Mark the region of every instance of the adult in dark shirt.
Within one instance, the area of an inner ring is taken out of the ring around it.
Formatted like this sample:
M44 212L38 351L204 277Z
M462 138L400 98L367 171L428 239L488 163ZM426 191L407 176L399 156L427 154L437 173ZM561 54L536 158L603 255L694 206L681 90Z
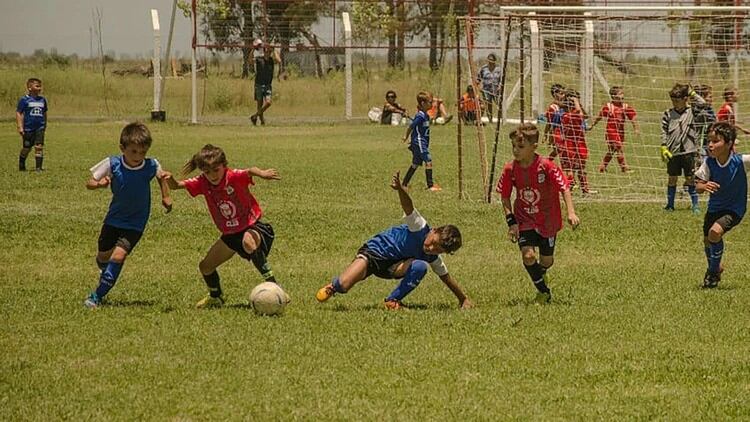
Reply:
M253 125L257 125L259 120L262 126L265 124L264 113L271 105L272 86L275 64L280 63L280 58L278 54L272 46L266 45L260 40L255 40L253 44L254 48L254 58L255 74L254 95L257 105L257 112L250 117Z
M407 110L398 103L396 101L397 96L394 90L388 90L385 97L386 101L383 107L381 118L381 124L385 124L389 125L392 124L392 117L394 113L398 113L403 117L407 115ZM398 120L400 121L400 117Z

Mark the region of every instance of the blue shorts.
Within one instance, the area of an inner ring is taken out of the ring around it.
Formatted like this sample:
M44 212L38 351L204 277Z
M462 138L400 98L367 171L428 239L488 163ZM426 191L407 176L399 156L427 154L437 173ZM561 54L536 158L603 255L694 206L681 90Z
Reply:
M410 144L408 148L412 153L412 165L419 166L423 163L427 163L432 162L431 156L429 150L425 149L421 151L416 145Z

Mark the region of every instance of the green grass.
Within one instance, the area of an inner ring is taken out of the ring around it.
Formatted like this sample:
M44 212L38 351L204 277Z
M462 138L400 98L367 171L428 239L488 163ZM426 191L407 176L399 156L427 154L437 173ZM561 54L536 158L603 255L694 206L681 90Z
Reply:
M397 196L386 186L392 171L405 169L410 157L398 142L402 128L350 125L249 128L233 126L192 127L175 124L151 125L155 141L150 154L175 171L207 141L224 147L232 166L276 167L284 179L278 182L259 181L254 190L278 236L269 260L293 301L282 318L257 317L245 306L247 293L261 279L250 264L235 257L219 269L230 306L216 311L197 311L192 306L206 293L196 265L218 235L203 201L175 191L175 211L165 216L155 200L150 225L109 297L110 305L93 312L82 308L83 298L96 285L97 272L93 262L98 232L110 198L109 191L86 191L87 168L116 151L121 123L75 124L56 123L48 129L47 172L19 174L15 169L19 140L8 122L1 127L0 213L1 311L0 420L119 419L188 420L365 420L648 419L702 420L749 419L750 339L747 248L748 224L741 224L726 237L725 277L716 291L698 289L705 266L701 237L702 218L690 214L684 201L675 213L663 213L658 203L595 203L576 200L582 227L561 232L551 275L554 297L551 306L532 306L534 290L522 266L517 247L509 242L499 206L480 203L478 168L467 165L467 191L473 200L457 201L453 128L433 129L436 180L446 189L436 195L414 188L414 203L433 224L456 223L464 233L464 248L446 259L450 271L478 306L462 313L452 295L433 273L407 298L408 312L387 312L380 305L395 283L372 278L321 306L314 299L315 291L348 264L363 240L400 219ZM422 171L415 176L415 187L424 183Z

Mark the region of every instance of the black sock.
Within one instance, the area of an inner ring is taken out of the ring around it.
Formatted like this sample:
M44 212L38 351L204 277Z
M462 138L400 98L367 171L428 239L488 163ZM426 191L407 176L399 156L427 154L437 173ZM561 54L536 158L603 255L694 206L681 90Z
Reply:
M251 256L251 261L266 282L267 281L277 283L276 279L270 266L267 261L265 254L258 248Z
M21 155L19 155L19 169L21 170L25 170L26 168L26 157Z
M416 167L410 166L402 182L403 187L408 185L416 170Z
M535 264L529 265L523 264L532 281L539 292L545 293L549 293L550 291L543 279L544 274L546 270L537 262L533 263Z
M36 156L35 159L36 165L36 169L42 169L43 156Z
M433 178L433 173L432 168L425 168L425 172L427 185L428 188L432 187L434 185Z
M220 278L216 270L208 275L203 275L203 278L209 290L210 297L220 297L222 294L220 283Z

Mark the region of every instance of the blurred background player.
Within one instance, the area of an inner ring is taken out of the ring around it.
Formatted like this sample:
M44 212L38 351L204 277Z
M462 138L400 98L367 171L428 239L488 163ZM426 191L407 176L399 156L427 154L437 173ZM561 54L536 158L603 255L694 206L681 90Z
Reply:
M432 101L430 108L426 112L430 119L430 121L440 125L447 124L452 120L453 116L448 113L443 99L433 96Z
M397 310L402 308L402 300L418 286L430 267L457 298L461 309L468 309L474 305L449 273L440 254L445 253L451 254L459 249L462 243L461 234L457 227L450 225L432 228L415 208L410 197L400 182L400 176L397 172L391 179L391 188L398 192L401 207L404 213L404 224L391 227L372 237L359 249L355 258L340 275L318 290L315 298L320 302L325 302L334 295L346 293L357 283L373 275L385 279L401 279L398 285L385 300L384 304L387 309Z
M742 131L746 135L750 134L750 131L742 127L737 125L734 110L734 104L738 101L739 95L738 90L734 87L726 87L723 93L724 103L720 108L717 114L717 121L722 122L727 122L732 125L738 130Z
M567 212L567 218L572 227L576 228L580 222L575 212L568 183L561 171L552 161L536 153L540 133L534 125L527 123L517 127L509 136L512 142L513 161L506 163L495 190L500 194L508 230L509 239L513 242L518 242L524 266L538 292L535 298L535 303L544 304L551 300L551 293L547 281L546 273L554 262L554 252L557 233L562 229L560 202L560 193L562 193ZM510 199L514 188L516 192L515 200L512 206ZM535 252L536 247L539 251L539 260Z
M426 111L432 106L432 95L427 92L419 92L417 96L417 111L402 140L404 142L410 142L408 149L412 152L412 162L402 182L403 186L407 187L417 168L424 163L427 189L434 192L443 190L438 184L434 183L433 176L433 166L430 151L429 153L430 133L430 120Z
M609 163L615 154L619 165L622 172L627 172L629 169L625 161L623 146L625 139L624 129L626 119L631 121L636 136L639 136L639 127L636 118L636 109L624 102L624 91L622 87L618 86L613 86L609 92L611 101L604 104L591 126L587 127L587 131L592 130L601 119L605 118L607 122L605 134L605 140L607 147L607 152L604 157L602 162L598 168L599 172L605 172Z
M554 159L559 154L559 150L564 148L564 144L561 131L561 125L562 111L561 107L565 99L565 87L556 83L551 86L550 93L554 100L549 105L545 114L545 119L547 123L545 126L544 137L545 142L553 148L549 156L550 159ZM566 171L565 166L562 171Z
M588 181L586 168L588 155L588 151L585 136L585 121L588 116L579 103L579 93L573 90L567 90L565 99L562 106L561 130L564 146L561 152L560 158L561 162L565 162L569 172L567 175L571 188L574 184L574 176L579 181L582 194L586 195L598 193L590 189Z
M98 252L96 256L96 263L100 270L99 282L95 291L90 294L84 302L85 307L93 309L101 306L105 297L114 286L118 279L127 256L132 253L142 236L150 215L151 203L150 181L156 177L160 186L163 206L169 213L172 208L172 200L168 186L164 179L167 173L162 170L158 160L145 157L152 143L152 138L149 130L144 124L136 122L126 125L121 132L119 144L122 155L105 158L90 169L91 177L85 186L90 190L110 187L112 199L98 238Z
M459 106L460 114L460 119L466 124L473 124L477 122L478 99L476 96L472 85L468 85L465 92L462 96Z
M393 116L397 114L397 122L400 123L401 122L401 118L407 116L407 109L396 102L397 96L394 90L390 90L386 92L385 98L386 102L383 106L381 117L381 124L389 125L394 124Z
M723 268L721 261L724 249L723 236L741 221L747 210L747 173L750 169L750 155L735 154L733 146L736 136L736 128L727 122L719 122L712 125L709 132L708 156L696 173L696 190L700 193L706 192L710 194L703 227L704 241L704 249L708 264L703 283L703 288L715 288L720 281Z
M252 124L256 126L259 120L261 125L265 125L264 112L271 106L272 96L272 87L275 65L281 62L279 55L272 46L264 44L262 40L257 39L253 42L254 54L255 77L254 88L254 96L257 106L257 112L250 117Z
M45 138L46 122L46 117L48 109L48 105L47 101L41 94L43 88L41 80L36 78L29 78L26 83L27 94L20 98L17 104L16 113L17 130L22 139L22 148L19 155L19 171L26 171L26 159L33 145L35 152L35 165L36 171L43 171L43 147Z
M482 117L482 121L486 123L493 119L493 105L497 103L500 87L500 83L502 79L502 69L496 65L497 59L495 53L490 53L487 57L487 63L480 68L477 77L477 81L480 85L484 108L486 117Z
M689 85L676 83L669 93L673 107L663 113L661 124L661 141L660 154L663 161L667 164L668 182L666 211L674 211L674 205L677 187L678 176L683 175L690 195L692 212L696 214L700 213L693 175L698 154L698 130L695 117L703 111L701 109L688 106L688 101L691 96L695 103L701 104L705 102Z

